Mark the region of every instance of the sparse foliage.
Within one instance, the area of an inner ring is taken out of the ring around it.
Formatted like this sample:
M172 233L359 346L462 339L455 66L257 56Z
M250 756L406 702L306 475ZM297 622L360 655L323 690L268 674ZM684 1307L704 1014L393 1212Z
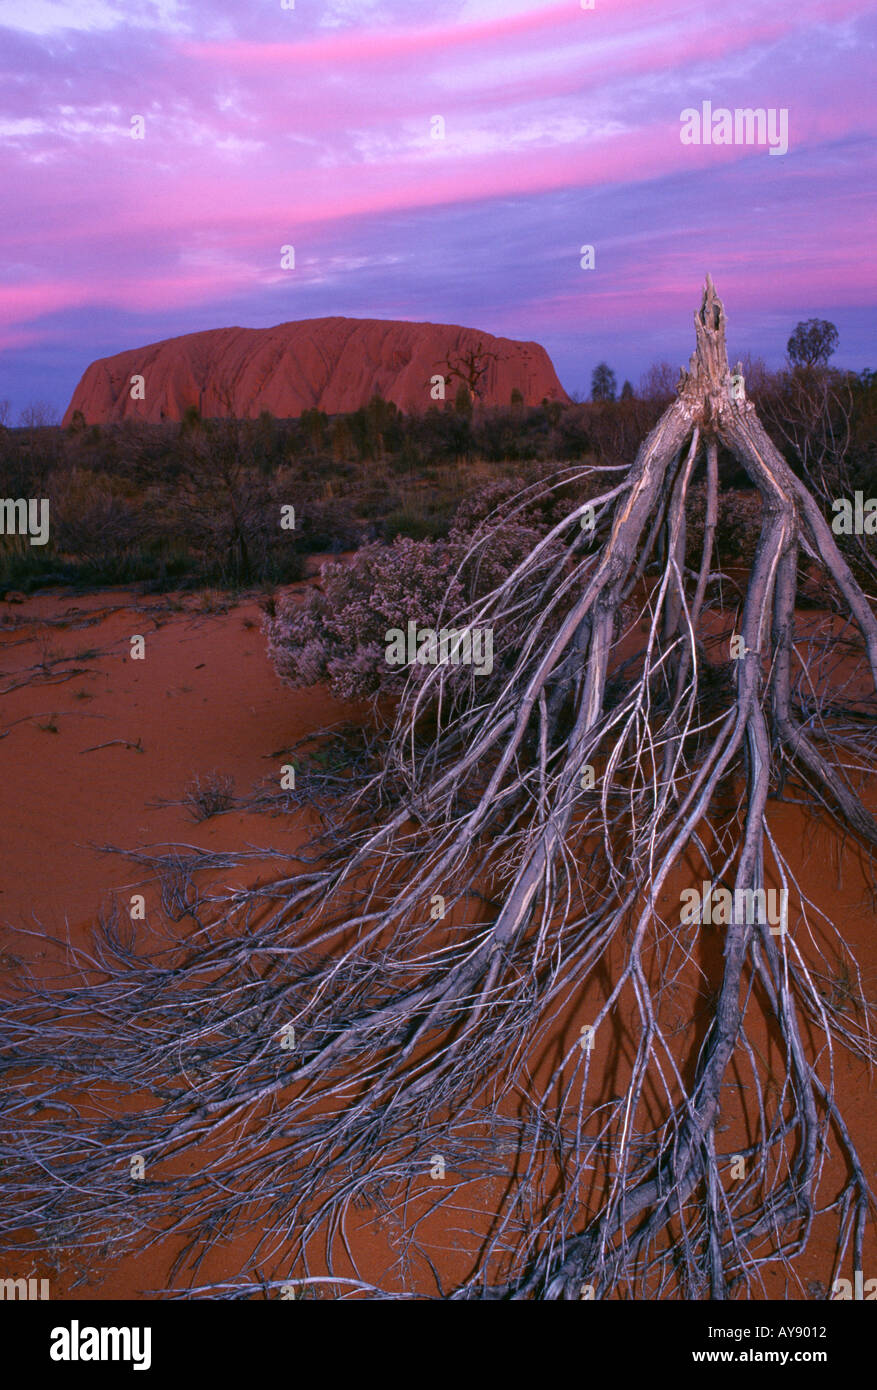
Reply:
M836 349L839 337L837 328L830 321L813 318L798 323L787 344L788 357L794 366L808 368L827 365L829 359Z

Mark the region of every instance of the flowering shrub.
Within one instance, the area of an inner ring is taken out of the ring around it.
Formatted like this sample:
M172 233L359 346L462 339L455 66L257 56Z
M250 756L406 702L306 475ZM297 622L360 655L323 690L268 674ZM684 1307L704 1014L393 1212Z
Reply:
M280 676L292 686L306 686L328 681L334 694L342 699L377 694L392 682L398 689L398 677L387 664L385 634L390 628L404 628L410 618L421 621L444 614L449 620L464 601L462 586L453 579L454 558L447 543L397 538L390 547L377 542L363 547L350 565L340 562L325 562L321 570L322 591L310 591L301 605L288 597L265 622L269 654Z
M400 670L387 662L387 631L405 628L410 620L429 628L457 628L459 612L500 585L572 503L561 500L556 507L548 492L509 520L510 501L520 491L520 484L505 482L489 485L461 504L447 540L418 540L398 536L391 545L375 543L362 547L350 564L326 561L321 570L322 590L309 592L302 603L290 594L265 621L269 655L280 677L295 688L325 682L340 699L400 692ZM495 679L511 656L517 634L508 624L503 631L503 652L494 667ZM412 664L405 672L423 680L430 668ZM462 666L453 672L453 682L468 683L471 675Z
M463 564L462 577L471 598L484 596L505 580L531 551L545 532L560 518L553 515L544 495L529 502L522 508L513 504L521 489L520 483L505 479L488 484L462 501L457 510L449 537L449 546ZM474 553L465 558L475 536L480 540Z

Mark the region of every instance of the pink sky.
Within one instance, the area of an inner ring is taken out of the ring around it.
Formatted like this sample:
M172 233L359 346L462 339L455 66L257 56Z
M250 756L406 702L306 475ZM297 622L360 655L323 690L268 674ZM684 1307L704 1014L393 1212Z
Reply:
M744 1L728 9L687 0L595 0L595 7L516 0L458 0L438 7L413 0L300 0L295 10L234 0L194 6L171 0L0 3L0 167L5 215L0 223L0 392L18 409L39 398L62 408L92 358L196 329L238 323L255 326L329 314L457 322L545 343L568 390L585 389L594 362L603 356L632 380L657 356L681 360L689 351L691 314L706 269L714 275L740 346L778 363L796 320L814 315L833 318L841 333L838 360L858 368L874 362L874 10L860 0ZM717 106L788 109L789 153L775 158L763 148L682 145L679 113L706 100ZM596 270L580 269L579 246L595 245ZM296 269L280 269L281 246L295 245ZM131 139L134 115L145 120L144 140ZM430 135L435 115L446 122L443 140Z

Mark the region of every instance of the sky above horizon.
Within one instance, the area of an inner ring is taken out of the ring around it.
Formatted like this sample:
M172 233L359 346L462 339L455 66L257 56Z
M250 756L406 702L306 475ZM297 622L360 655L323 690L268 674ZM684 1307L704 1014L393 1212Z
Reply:
M698 0L568 0L293 0L199 0L0 0L0 397L11 401L10 424L30 403L46 402L61 414L90 361L139 345L207 328L266 325L328 315L456 323L545 346L567 391L587 397L593 367L602 359L635 384L653 361L686 362L693 346L692 316L709 270L727 309L731 360L748 351L780 367L788 337L801 318L826 317L839 327L838 366L876 369L874 253L877 10L865 0L742 0L724 8ZM788 111L788 153L770 154L767 144L682 143L682 111L717 108ZM594 269L581 268L582 246L594 246ZM294 246L294 269L280 264L284 246Z

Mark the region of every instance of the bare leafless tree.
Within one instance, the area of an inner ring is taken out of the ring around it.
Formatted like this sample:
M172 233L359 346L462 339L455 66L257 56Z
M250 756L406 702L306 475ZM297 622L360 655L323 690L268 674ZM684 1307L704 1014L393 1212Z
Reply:
M457 380L467 388L473 400L479 400L483 398L486 388L486 378L492 362L500 361L499 354L486 350L481 339L473 348L450 353L439 365L447 381Z

